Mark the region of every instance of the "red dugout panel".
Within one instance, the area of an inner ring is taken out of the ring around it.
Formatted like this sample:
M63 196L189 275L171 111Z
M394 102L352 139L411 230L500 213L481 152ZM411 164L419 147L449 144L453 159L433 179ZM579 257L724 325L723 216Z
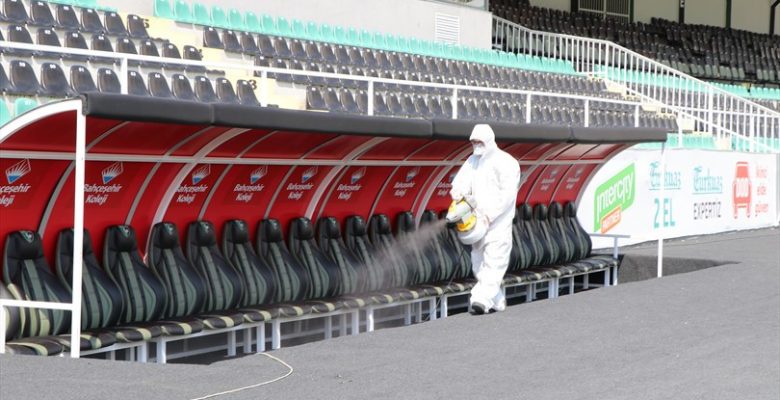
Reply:
M295 166L290 169L282 183L275 190L274 195L263 218L275 218L279 220L286 232L287 225L290 220L294 218L304 216L307 209L324 178L328 175L332 167L328 166Z

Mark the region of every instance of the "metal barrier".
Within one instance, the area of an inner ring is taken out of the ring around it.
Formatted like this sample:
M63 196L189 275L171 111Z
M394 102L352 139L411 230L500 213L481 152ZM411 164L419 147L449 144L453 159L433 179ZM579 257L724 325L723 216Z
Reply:
M773 148L761 142L767 139L780 138L780 112L771 109L733 94L609 41L532 30L502 18L493 16L493 47L502 50L532 56L538 56L571 62L578 73L596 75L636 96L676 111L694 120L698 129L721 138L734 135L750 144L750 151L769 151L780 152L780 148Z

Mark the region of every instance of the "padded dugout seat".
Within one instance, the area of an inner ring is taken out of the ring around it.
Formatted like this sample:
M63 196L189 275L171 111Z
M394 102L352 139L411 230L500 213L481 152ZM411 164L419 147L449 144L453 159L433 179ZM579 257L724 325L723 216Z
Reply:
M5 307L6 316L5 325L6 323L5 340L6 340L5 351L8 354L23 355L38 355L49 356L61 354L65 348L58 342L44 338L18 338L19 334L22 329L24 320L22 319L20 308L14 307ZM18 300L6 289L5 285L0 283L0 298Z
M104 264L106 271L118 284L122 293L125 306L119 324L131 325L142 324L139 326L152 330L161 330L163 334L174 336L181 335L186 335L196 330L198 323L188 323L188 321L159 321L165 314L167 303L167 295L164 284L151 269L146 266L140 256L138 248L134 229L128 225L118 225L107 228L103 255L105 260Z
M278 316L278 312L274 312L275 308L257 308L272 304L276 296L277 284L274 278L274 272L266 261L259 257L252 247L249 238L248 226L244 220L230 220L225 223L223 231L222 246L223 253L242 278L244 286L244 293L238 306L243 307L251 307L261 310L266 310L266 321Z
M120 288L114 280L106 274L95 257L89 232L85 230L84 235L82 255L82 318L81 322L82 336L81 350L101 349L100 343L95 342L96 338L85 335L85 331L106 330L112 332L116 343L136 343L149 340L161 334L161 330L130 326L116 326L120 319L124 305ZM67 229L60 232L57 239L55 259L55 268L61 283L68 291L72 291L71 287L73 268L73 229Z
M17 231L8 235L6 242L6 253L4 257L4 274L8 288L15 298L35 301L70 302L71 298L69 292L52 272L43 254L43 246L39 234L29 231ZM48 340L55 341L63 346L65 351L71 347L69 330L70 326L70 312L61 310L29 309L21 308L24 324L20 337L44 337ZM94 350L113 345L117 341L113 333L97 329L82 332L79 345L81 350Z

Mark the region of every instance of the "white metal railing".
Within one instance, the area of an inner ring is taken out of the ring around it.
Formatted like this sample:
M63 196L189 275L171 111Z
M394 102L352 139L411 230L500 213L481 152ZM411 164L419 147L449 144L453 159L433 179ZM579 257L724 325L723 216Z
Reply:
M98 67L109 65L117 71L122 93L126 94L128 90L127 76L129 71L144 69L151 71L158 70L164 73L180 73L179 69L167 70L163 67L140 67L130 66L131 62L153 63L158 65L165 64L180 66L197 66L234 72L245 72L248 77L256 72L260 74L259 79L266 80L270 74L315 77L365 82L368 100L366 115L374 115L374 96L377 84L393 84L401 86L414 86L448 90L452 108L452 118L457 119L462 112L458 107L459 92L464 90L481 92L522 95L525 102L525 123L536 123L531 110L536 100L543 97L579 100L583 105L585 127L591 116L587 113L592 102L629 105L638 116L642 106L642 102L571 94L512 89L497 88L391 79L365 76L256 66L248 63L198 61L78 49L0 41L0 48L24 50L40 52L78 55L97 58L103 61L90 61L86 63ZM22 59L39 69L39 64L43 62L58 62L62 66L66 64L63 60L58 61L50 57L39 60L35 57L26 57L3 54L2 59ZM260 94L258 100L262 106L267 106L269 101L266 85L258 85ZM192 75L203 75L206 73L188 73ZM634 126L640 126L637 118Z
M493 16L493 44L495 48L531 56L541 56L570 62L579 73L595 75L626 88L629 92L692 115L698 121L702 121L710 134L722 136L724 132L734 134L756 147L753 143L766 142L767 138L780 138L780 113L757 103L733 94L609 41L532 30L502 18Z

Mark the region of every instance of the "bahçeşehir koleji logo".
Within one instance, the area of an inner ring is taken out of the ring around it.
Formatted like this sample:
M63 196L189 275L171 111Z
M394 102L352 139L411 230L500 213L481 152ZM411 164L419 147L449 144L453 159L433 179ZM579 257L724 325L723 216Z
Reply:
M629 208L633 203L635 198L635 188L636 176L634 162L597 187L594 196L594 230L599 231L603 233L608 231L618 224L621 220L623 212Z
M268 167L264 165L257 168L250 173L250 184L254 184L264 177L267 173Z
M102 170L101 175L103 184L107 184L118 176L123 173L123 164L120 160L120 162L116 162L110 165L106 168Z
M351 175L350 183L353 185L357 183L361 179L365 176L366 172L366 167L362 167L358 169Z
M210 164L204 164L193 172L191 176L192 185L196 185L204 179L210 174Z
M5 170L6 179L8 184L12 184L25 175L31 172L31 167L29 159L23 159Z
M317 174L318 170L317 166L312 166L304 171L301 176L301 179L302 183L305 183Z
M419 166L414 168L410 169L407 173L405 178L406 182L409 182L413 180L418 174L420 170Z

